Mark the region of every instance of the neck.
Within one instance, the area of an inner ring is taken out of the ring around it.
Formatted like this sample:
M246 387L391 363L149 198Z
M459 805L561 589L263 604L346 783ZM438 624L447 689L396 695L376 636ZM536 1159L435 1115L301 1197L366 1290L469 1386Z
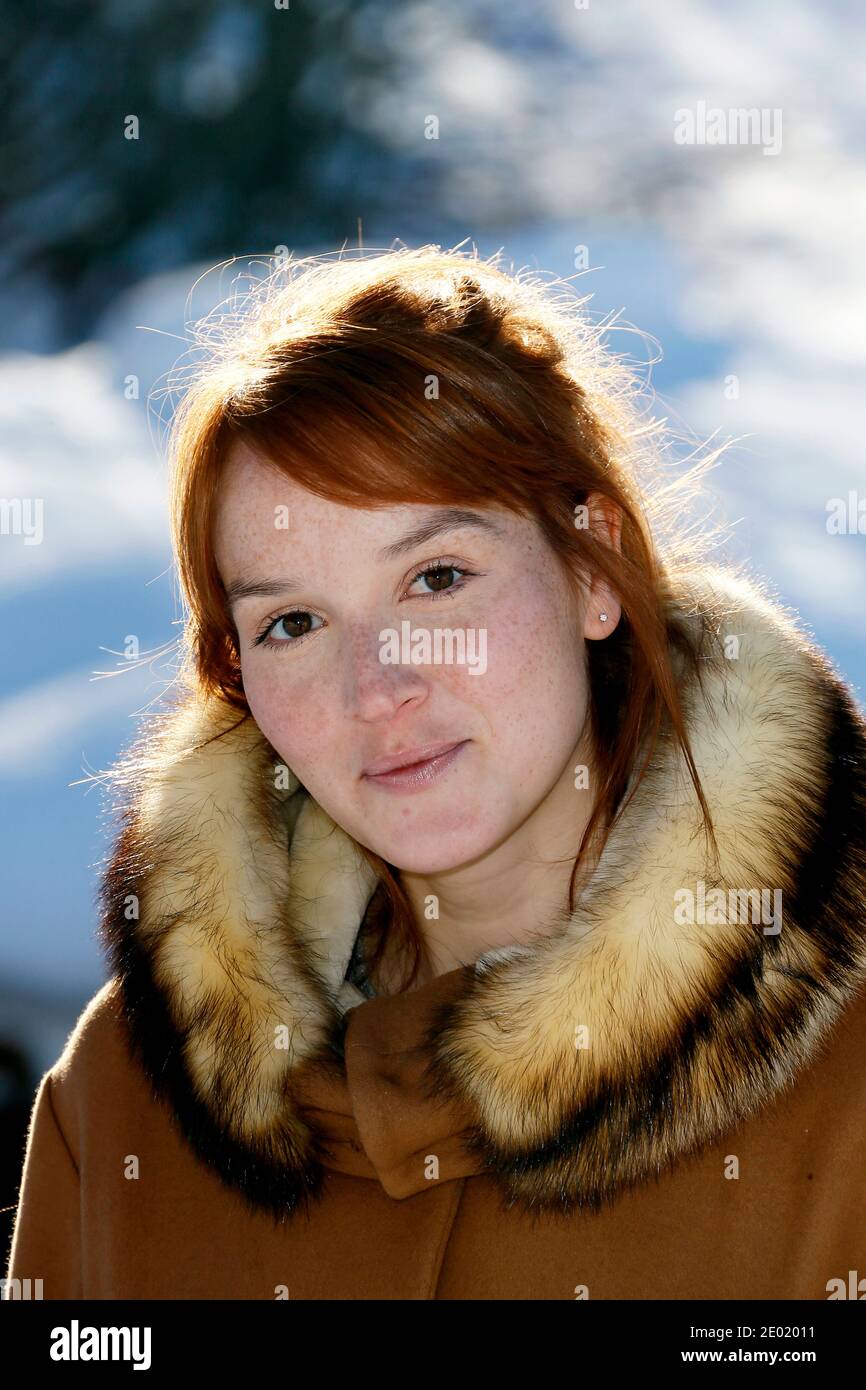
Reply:
M594 776L581 743L568 760L561 775L539 806L509 837L481 857L459 867L432 874L401 870L398 876L412 908L415 922L424 945L422 960L412 988L420 988L441 974L472 963L490 949L525 944L552 932L567 920L568 892L574 862L593 807ZM401 970L390 942L385 948L374 986L385 995L401 991ZM589 788L575 788L573 767L582 762L590 766ZM588 855L575 885L576 893L591 867ZM431 897L436 916L431 918Z

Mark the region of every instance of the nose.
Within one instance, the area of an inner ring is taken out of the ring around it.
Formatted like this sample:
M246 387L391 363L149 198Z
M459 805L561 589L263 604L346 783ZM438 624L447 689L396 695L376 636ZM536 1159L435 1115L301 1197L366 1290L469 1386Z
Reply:
M430 673L426 667L413 664L382 661L382 655L387 647L385 636L387 625L365 623L352 626L346 649L346 668L344 674L347 707L355 717L368 721L379 721L389 718L410 701L422 703L429 691Z

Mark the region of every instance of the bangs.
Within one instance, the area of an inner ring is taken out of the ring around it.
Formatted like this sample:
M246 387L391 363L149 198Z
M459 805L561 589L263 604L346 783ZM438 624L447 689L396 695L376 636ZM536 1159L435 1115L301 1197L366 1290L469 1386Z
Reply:
M475 350L445 334L428 336L423 344L390 330L386 342L367 332L360 343L346 343L347 330L342 329L340 345L311 350L309 341L296 362L284 353L277 371L283 384L277 391L269 372L235 393L224 420L229 436L242 437L257 453L314 494L351 506L364 507L426 503L490 503L522 512L534 511L539 492L539 468L556 481L549 461L553 446L526 377L504 367L501 360Z

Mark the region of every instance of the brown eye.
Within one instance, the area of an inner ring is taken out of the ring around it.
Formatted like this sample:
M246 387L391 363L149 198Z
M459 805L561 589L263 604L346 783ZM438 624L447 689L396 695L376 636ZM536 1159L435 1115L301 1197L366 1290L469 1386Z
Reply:
M437 562L417 572L412 581L413 585L422 579L428 585L427 592L419 591L417 596L434 599L439 596L448 596L460 590L467 581L467 577L477 573L466 568L455 565ZM455 581L455 576L462 576Z
M448 566L437 566L429 570L425 571L422 577L426 580L428 576L432 575L434 577L431 585L436 591L448 587L453 583L454 567Z
M311 629L312 614L301 612L281 616L276 625L285 624L283 635L288 635L292 637L298 637L303 635Z
M284 647L297 643L313 629L311 625L315 619L314 615L305 610L295 610L277 617L255 640L255 644L276 647Z

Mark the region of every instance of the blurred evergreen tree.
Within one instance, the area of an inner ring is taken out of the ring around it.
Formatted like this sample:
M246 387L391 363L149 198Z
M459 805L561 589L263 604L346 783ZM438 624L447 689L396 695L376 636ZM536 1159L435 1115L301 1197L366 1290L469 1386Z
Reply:
M106 0L44 0L35 8L24 0L3 0L5 36L0 63L0 176L4 185L0 225L0 286L11 279L39 282L57 300L61 338L77 341L115 294L144 275L184 263L321 243L328 248L358 244L358 222L375 214L388 152L347 115L346 85L350 76L387 81L388 56L369 43L368 25L358 39L362 6L345 0Z

